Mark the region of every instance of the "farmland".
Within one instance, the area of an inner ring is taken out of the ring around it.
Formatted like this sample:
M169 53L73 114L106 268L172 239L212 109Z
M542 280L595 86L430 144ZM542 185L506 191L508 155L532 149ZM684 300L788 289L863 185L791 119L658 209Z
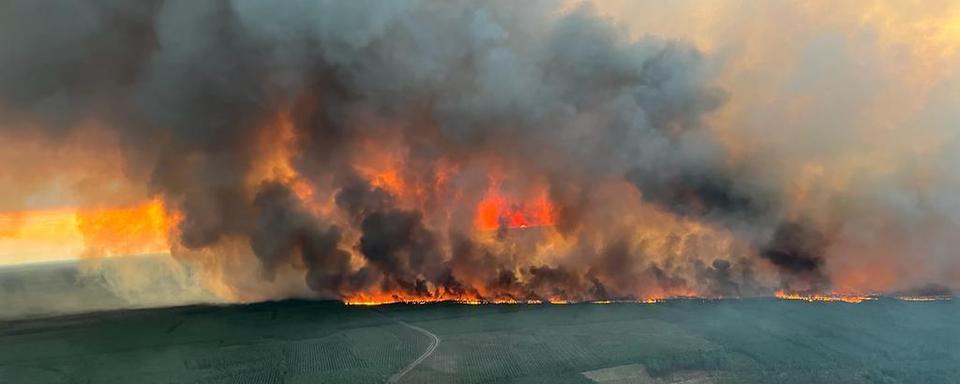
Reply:
M337 302L290 301L230 306L193 306L150 310L116 311L0 323L0 383L383 383L423 355L433 341L425 331L440 339L435 349L396 381L407 383L755 383L960 383L960 311L955 301L913 302L884 299L859 304L802 302L760 298L716 301L681 300L655 304L481 305L434 304L428 305L346 306Z

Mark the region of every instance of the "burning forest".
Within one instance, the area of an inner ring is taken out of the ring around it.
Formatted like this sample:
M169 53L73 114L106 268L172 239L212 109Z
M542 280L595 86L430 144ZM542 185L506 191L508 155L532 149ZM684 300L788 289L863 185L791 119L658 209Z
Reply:
M195 269L203 286L228 302L292 297L337 299L356 304L451 301L478 303L654 302L675 297L724 298L771 296L808 300L856 302L927 286L938 287L937 295L902 293L903 298L949 297L960 272L954 235L960 213L953 194L960 178L950 166L950 147L916 139L904 150L875 143L902 142L894 129L872 134L850 127L836 143L794 125L832 126L835 122L802 116L806 103L789 104L795 121L737 129L764 117L738 117L751 94L728 72L746 65L695 41L629 33L595 6L537 2L359 2L153 1L12 1L0 9L0 111L1 175L0 243L19 251L40 243L70 243L83 260L160 251ZM833 145L862 135L874 146L830 152ZM817 93L798 81L791 93ZM916 81L917 87L935 88L935 82ZM950 130L933 130L944 143Z

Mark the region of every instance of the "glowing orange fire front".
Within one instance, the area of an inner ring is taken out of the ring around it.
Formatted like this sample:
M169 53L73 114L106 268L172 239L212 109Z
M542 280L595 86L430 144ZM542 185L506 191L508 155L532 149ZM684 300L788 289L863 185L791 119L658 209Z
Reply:
M876 297L860 295L834 294L808 293L788 292L781 290L775 292L775 298L786 300L800 300L810 302L833 302L856 303L860 303L867 301L874 300Z
M609 300L589 301L581 302L555 298L545 299L471 299L449 298L421 298L423 297L405 299L401 296L391 296L388 298L363 295L352 298L343 300L344 304L348 305L363 306L372 306L396 304L416 304L451 303L465 305L533 305L548 304L552 305L585 304L653 304L666 302L666 299Z
M475 226L481 230L495 230L502 227L509 228L522 228L546 226L554 225L554 215L555 209L545 193L531 200L519 203L510 200L498 191L496 184L489 188L484 197L477 205L475 219Z
M370 306L396 304L416 304L449 303L468 305L499 304L506 305L536 305L545 304L556 305L579 304L652 304L661 303L671 300L692 299L696 296L656 296L628 299L588 300L575 300L559 296L541 297L513 297L504 294L498 295L484 296L480 293L464 295L456 295L440 292L432 296L421 296L400 292L382 292L359 292L347 295L341 300L347 305Z
M153 199L135 205L109 208L67 208L0 213L0 264L36 261L46 261L84 257L104 257L168 252L170 248L170 233L179 220L179 214L169 212L161 200Z
M78 211L76 215L79 231L84 234L89 252L97 252L97 256L112 255L127 255L144 253L165 252L170 250L169 234L180 219L178 214L172 214L168 213L162 201L156 199L134 206L109 209L87 210Z

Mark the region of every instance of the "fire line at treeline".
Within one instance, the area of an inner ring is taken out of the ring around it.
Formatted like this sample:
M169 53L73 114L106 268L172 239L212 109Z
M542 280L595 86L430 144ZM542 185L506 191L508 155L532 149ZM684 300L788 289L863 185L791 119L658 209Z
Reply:
M115 255L156 252L168 246L170 233L181 218L180 213L168 211L161 202L155 200L148 203L132 207L109 209L91 209L72 212L68 210L25 212L0 216L0 224L39 220L42 227L49 227L55 221L61 220L77 226L85 237L90 251ZM593 298L581 297L575 299L559 294L548 296L529 295L525 296L504 295L484 297L478 292L466 295L462 292L441 291L412 294L402 290L359 292L341 298L348 305L377 305L395 303L421 304L436 302L452 302L462 304L555 304L588 303L598 304L631 303L653 304L673 299L727 299L736 297L705 296L693 291L649 297ZM476 206L473 221L476 231L486 235L505 236L504 231L522 231L539 227L549 227L555 224L555 208L545 194L536 196L525 203L515 203L499 192L496 184L492 183ZM878 294L848 294L832 292L788 291L780 289L773 293L776 298L784 300L798 300L810 302L830 302L859 303L879 299ZM950 300L953 296L942 290L923 293L894 295L890 297L906 301L925 301ZM392 184L392 189L402 188L397 179L385 184L380 176L374 177L374 183L383 185ZM308 186L301 185L300 198L308 198L313 193Z

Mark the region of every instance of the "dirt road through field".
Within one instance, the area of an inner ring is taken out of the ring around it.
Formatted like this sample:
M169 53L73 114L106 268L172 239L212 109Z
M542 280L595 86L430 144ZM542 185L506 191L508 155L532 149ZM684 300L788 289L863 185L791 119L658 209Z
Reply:
M409 328L424 334L432 339L430 344L423 354L404 368L390 377L387 382L391 384L399 383L403 376L421 363L432 354L439 344L440 340L438 336L425 329L402 321L397 321L401 324Z

